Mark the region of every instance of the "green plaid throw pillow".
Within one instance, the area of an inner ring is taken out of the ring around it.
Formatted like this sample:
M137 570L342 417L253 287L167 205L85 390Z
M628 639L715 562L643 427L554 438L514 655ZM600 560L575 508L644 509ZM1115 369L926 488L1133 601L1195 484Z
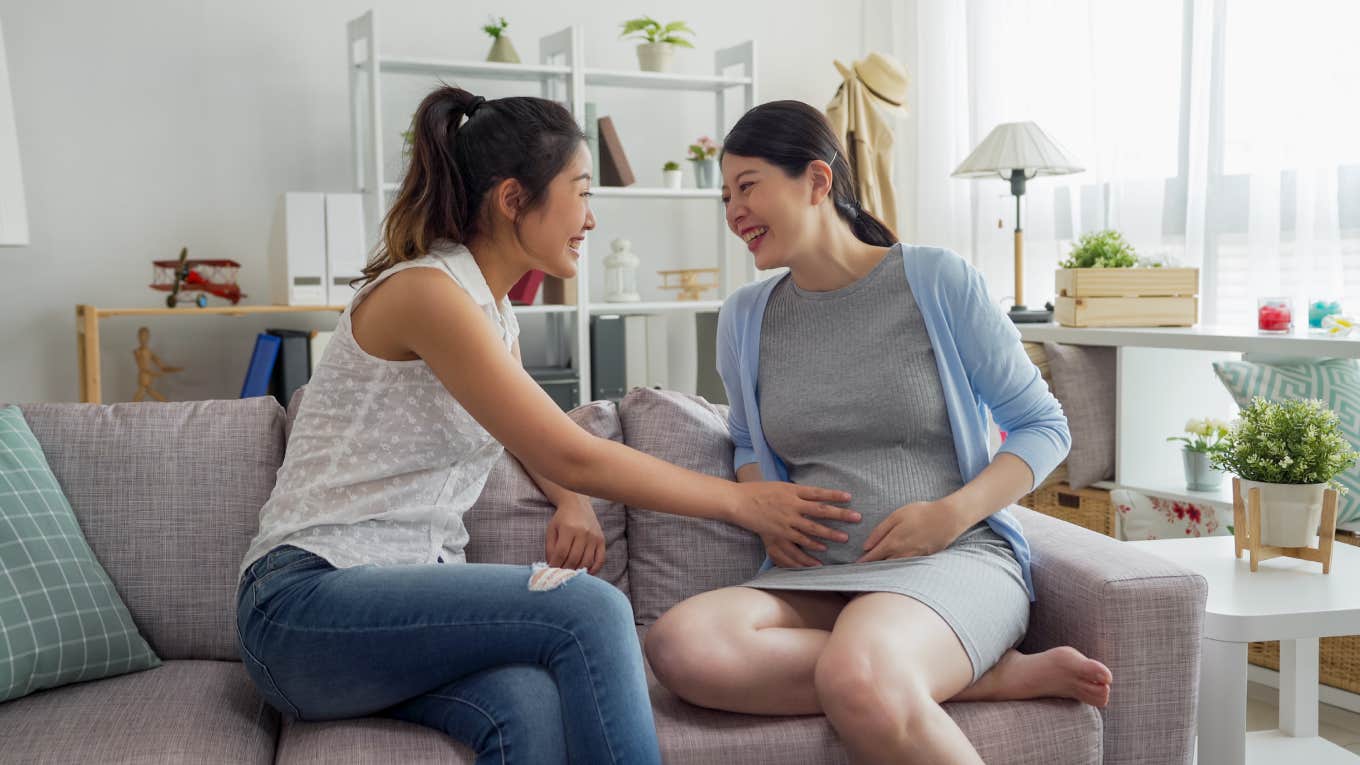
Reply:
M17 407L0 408L0 703L43 689L156 667L161 662L138 632L129 612L85 540L71 508L50 469L38 443Z

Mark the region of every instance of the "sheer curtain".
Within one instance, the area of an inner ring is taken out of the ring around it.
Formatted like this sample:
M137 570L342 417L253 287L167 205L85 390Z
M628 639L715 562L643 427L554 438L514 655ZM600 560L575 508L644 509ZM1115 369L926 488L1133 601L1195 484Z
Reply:
M903 239L949 247L967 255L985 272L996 298L1007 303L1012 281L1011 236L1015 212L1006 182L953 180L948 173L998 122L1033 120L1088 168L1083 174L1035 180L1027 188L1024 217L1027 302L1039 305L1052 294L1053 270L1082 232L1118 228L1144 257L1201 268L1202 323L1243 326L1252 323L1257 296L1288 295L1303 315L1308 301L1323 297L1360 302L1360 133L1360 100L1349 97L1360 78L1360 48L1346 45L1345 35L1360 26L1360 2L1312 0L1283 4L1245 0L870 0L865 3L866 29L892 25L891 38L873 40L905 60L913 77L912 122L897 158Z

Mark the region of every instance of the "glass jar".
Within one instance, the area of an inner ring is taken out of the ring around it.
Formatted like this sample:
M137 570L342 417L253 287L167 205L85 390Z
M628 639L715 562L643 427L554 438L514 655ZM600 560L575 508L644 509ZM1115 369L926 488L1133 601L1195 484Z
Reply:
M1308 325L1311 330L1323 330L1323 321L1327 316L1342 314L1341 304L1339 300L1329 296L1314 297L1310 300L1308 310Z
M1258 330L1263 333L1278 334L1286 334L1292 331L1293 323L1292 301L1286 297L1270 297L1258 299Z

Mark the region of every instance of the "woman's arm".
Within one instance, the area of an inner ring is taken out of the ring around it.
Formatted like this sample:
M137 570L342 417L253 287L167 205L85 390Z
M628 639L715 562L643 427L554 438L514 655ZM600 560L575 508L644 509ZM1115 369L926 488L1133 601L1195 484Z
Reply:
M1029 490L1033 490L1066 458L1071 446L1069 426L1061 406L1026 353L1019 333L1014 324L991 299L981 274L960 257L951 254L952 261L942 268L942 278L947 279L952 293L950 323L969 383L978 399L986 405L998 427L1007 432L1007 437L997 454L1012 454L1025 462L1032 472Z
M551 481L546 477L529 468L521 461L519 462L533 482L554 505L559 508L573 502L581 496ZM515 361L522 366L522 356L519 342L517 338L513 343L511 354Z
M1007 431L1007 440L989 465L957 491L934 502L913 503L898 509L873 530L865 545L865 561L929 554L945 548L964 531L1032 491L1065 457L1070 447L1070 434L1061 407L1026 354L1015 326L990 298L984 281L976 269L953 253L947 253L937 274L950 312L948 323L974 395L989 409L998 426Z
M823 503L849 501L843 492L772 482L741 484L689 471L609 440L592 436L567 417L510 355L476 303L447 276L428 269L411 269L392 276L366 299L365 342L398 348L424 361L462 406L529 469L572 491L681 515L723 520L749 529L763 536L807 545L812 535L834 538L835 533L810 518L847 519L849 511Z

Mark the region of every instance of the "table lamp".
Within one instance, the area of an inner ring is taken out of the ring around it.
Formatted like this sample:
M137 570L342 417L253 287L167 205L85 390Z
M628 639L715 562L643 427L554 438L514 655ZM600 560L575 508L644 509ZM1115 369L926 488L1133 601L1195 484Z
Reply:
M951 175L960 178L981 178L995 175L1010 182L1016 201L1016 220L1014 234L1014 261L1015 285L1014 304L1008 315L1016 323L1042 323L1052 321L1052 308L1030 309L1025 306L1023 294L1023 235L1021 223L1021 197L1024 193L1026 181L1039 175L1062 175L1076 173L1084 170L1033 122L1016 122L997 125Z

